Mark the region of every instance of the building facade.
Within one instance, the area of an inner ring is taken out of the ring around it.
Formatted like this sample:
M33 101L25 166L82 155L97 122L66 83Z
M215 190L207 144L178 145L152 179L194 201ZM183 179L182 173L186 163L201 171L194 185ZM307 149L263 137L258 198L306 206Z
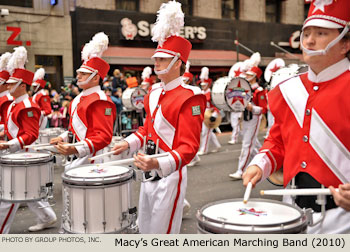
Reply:
M21 46L25 46L28 52L28 61L26 65L27 70L34 71L40 67L44 67L46 74L45 79L51 82L52 88L59 89L63 84L65 79L73 78L72 34L72 28L69 5L69 1L27 0L0 0L0 8L5 15L0 16L0 54L8 51L12 52L14 47Z

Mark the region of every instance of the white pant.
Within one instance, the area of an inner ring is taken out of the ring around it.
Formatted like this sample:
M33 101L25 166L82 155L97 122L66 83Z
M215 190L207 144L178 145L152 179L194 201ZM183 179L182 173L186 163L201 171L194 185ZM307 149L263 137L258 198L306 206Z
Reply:
M180 233L183 209L183 205L187 184L187 168L186 166L181 169L181 178L179 173L179 171L174 172L168 176L157 181L151 182L142 182L141 185L139 203L139 211L138 222L140 233L144 234L148 234L152 233L157 234L165 234L167 233L176 234ZM178 187L178 183L181 183L179 191Z
M14 219L16 213L20 204L21 203L19 203L0 202L0 234L8 234L10 230L11 225ZM36 220L39 222L47 222L56 218L56 215L52 208L50 207L48 202L41 200L42 201L27 202L27 204L30 210L36 214L38 219ZM46 207L44 208L38 208L40 207Z
M39 127L40 127L40 130L45 129L47 125L48 121L48 120L47 116L43 115L42 115L40 119L41 119Z
M215 146L215 148L220 148L221 146L216 136L213 132L213 129L208 128L204 123L202 123L202 127L201 136L199 152L207 153L209 148L210 142L212 142Z
M231 141L237 142L238 140L238 136L240 132L240 119L242 115L242 112L231 112L230 115L230 119L232 130Z
M249 121L247 121L243 120L242 125L242 136L243 134L241 153L239 159L238 165L238 169L237 170L242 174L244 170L247 166L253 157L255 155L259 152L257 148L259 144L261 148L261 145L257 138L259 130L260 123L262 115L253 115L253 118Z
M268 111L267 109L267 117L268 123L268 127L265 138L267 137L271 128L274 123L274 117L269 109Z

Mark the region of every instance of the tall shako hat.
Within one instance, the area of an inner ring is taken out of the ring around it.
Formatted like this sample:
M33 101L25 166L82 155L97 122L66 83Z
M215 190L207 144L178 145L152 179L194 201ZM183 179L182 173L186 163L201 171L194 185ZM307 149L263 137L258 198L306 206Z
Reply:
M43 68L39 68L35 73L34 75L33 84L31 85L36 86L43 88L46 86L46 81L44 79L45 73L45 69Z
M7 68L7 66L8 62L11 57L11 53L7 52L0 56L0 85L4 84L9 78L10 76L10 74Z
M333 29L339 29L343 28L343 31L339 35L339 36L332 41L327 45L325 49L316 51L305 48L302 43L300 43L303 51L307 54L311 56L318 55L323 55L327 53L329 49L340 41L350 29L350 0L313 0L310 5L308 16L303 25L303 31L301 35L301 42L303 39L303 33L306 27L312 26Z
M152 41L158 42L158 46L152 58L156 57L165 58L173 58L173 59L167 68L161 71L154 71L158 74L163 74L168 72L175 62L180 59L186 64L192 46L190 42L184 38L180 37L180 31L184 24L184 14L181 9L181 4L175 1L170 1L167 3L163 3L159 9L156 22L152 30Z
M207 67L202 67L201 72L199 77L200 81L200 85L202 86L206 86L207 84L210 88L212 81L213 80L209 78L209 68Z
M21 83L24 83L30 86L31 86L34 75L34 73L25 69L24 67L27 60L27 50L22 46L14 48L14 52L13 52L11 57L8 62L7 68L9 72L11 75L7 81L7 83L17 83L17 85L10 91L14 91Z
M186 83L192 83L193 79L193 75L194 74L190 73L189 68L190 70L190 65L191 65L189 60L187 60L186 65L185 72L182 77L183 77L183 81Z
M259 79L261 77L262 73L262 70L258 67L259 63L260 65L261 57L259 52L254 52L256 53L253 53L249 60L250 67L246 74L250 75L254 75L255 76Z
M150 78L152 73L152 68L148 66L144 68L142 73L141 76L142 79L141 86L145 86L143 87L147 88L154 83L153 82L152 78Z
M81 53L81 57L83 61L83 63L77 72L92 73L89 81L97 74L103 79L107 74L109 70L110 66L106 61L101 58L103 53L108 47L109 40L107 35L102 32L98 32L100 33L95 34L90 42L86 43Z

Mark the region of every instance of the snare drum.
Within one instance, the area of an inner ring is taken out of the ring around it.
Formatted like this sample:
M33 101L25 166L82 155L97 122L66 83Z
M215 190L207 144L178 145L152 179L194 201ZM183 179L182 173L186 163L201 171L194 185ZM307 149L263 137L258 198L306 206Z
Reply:
M139 109L143 109L144 105L144 96L147 94L145 90L141 88L137 87L133 87L135 88L126 88L122 95L122 102L124 106L128 109L132 110Z
M133 171L124 166L115 166L105 167L94 165L87 165L78 167L68 170L62 175L63 183L63 208L62 221L63 229L69 233L124 233L131 224L131 216L129 213L131 202L131 182L133 175Z
M49 143L52 138L55 138L65 132L65 129L57 127L53 128L46 128L39 131L38 143L41 144ZM56 154L55 157L55 162L56 166L62 166L65 161L65 157L62 155Z
M46 153L38 153L22 152L20 153L8 154L0 157L0 172L1 176L0 191L0 200L11 202L21 202L36 201L52 196L53 178L53 155Z
M235 199L233 200L228 200L220 201L208 204L201 208L196 215L198 223L197 225L199 233L215 233L219 234L234 233L246 233L251 234L260 233L264 234L287 233L305 233L307 226L307 217L300 209L289 204L272 200L250 199L247 204L243 204L243 199Z
M246 79L239 77L231 78L227 76L218 79L214 83L211 92L211 97L213 105L220 110L229 111L244 111L245 108L251 100L252 96L252 93L250 85Z

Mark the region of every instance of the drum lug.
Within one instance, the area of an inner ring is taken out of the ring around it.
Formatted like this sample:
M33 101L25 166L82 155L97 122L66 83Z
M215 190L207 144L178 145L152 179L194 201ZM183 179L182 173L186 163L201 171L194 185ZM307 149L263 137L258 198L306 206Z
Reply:
M87 227L88 223L89 222L85 221L83 223L84 228L84 232L87 233Z
M306 217L307 223L310 226L314 225L313 224L313 212L314 212L312 208L309 208L305 209L304 207L303 211Z
M104 221L102 222L103 226L104 232L106 232L106 221Z

